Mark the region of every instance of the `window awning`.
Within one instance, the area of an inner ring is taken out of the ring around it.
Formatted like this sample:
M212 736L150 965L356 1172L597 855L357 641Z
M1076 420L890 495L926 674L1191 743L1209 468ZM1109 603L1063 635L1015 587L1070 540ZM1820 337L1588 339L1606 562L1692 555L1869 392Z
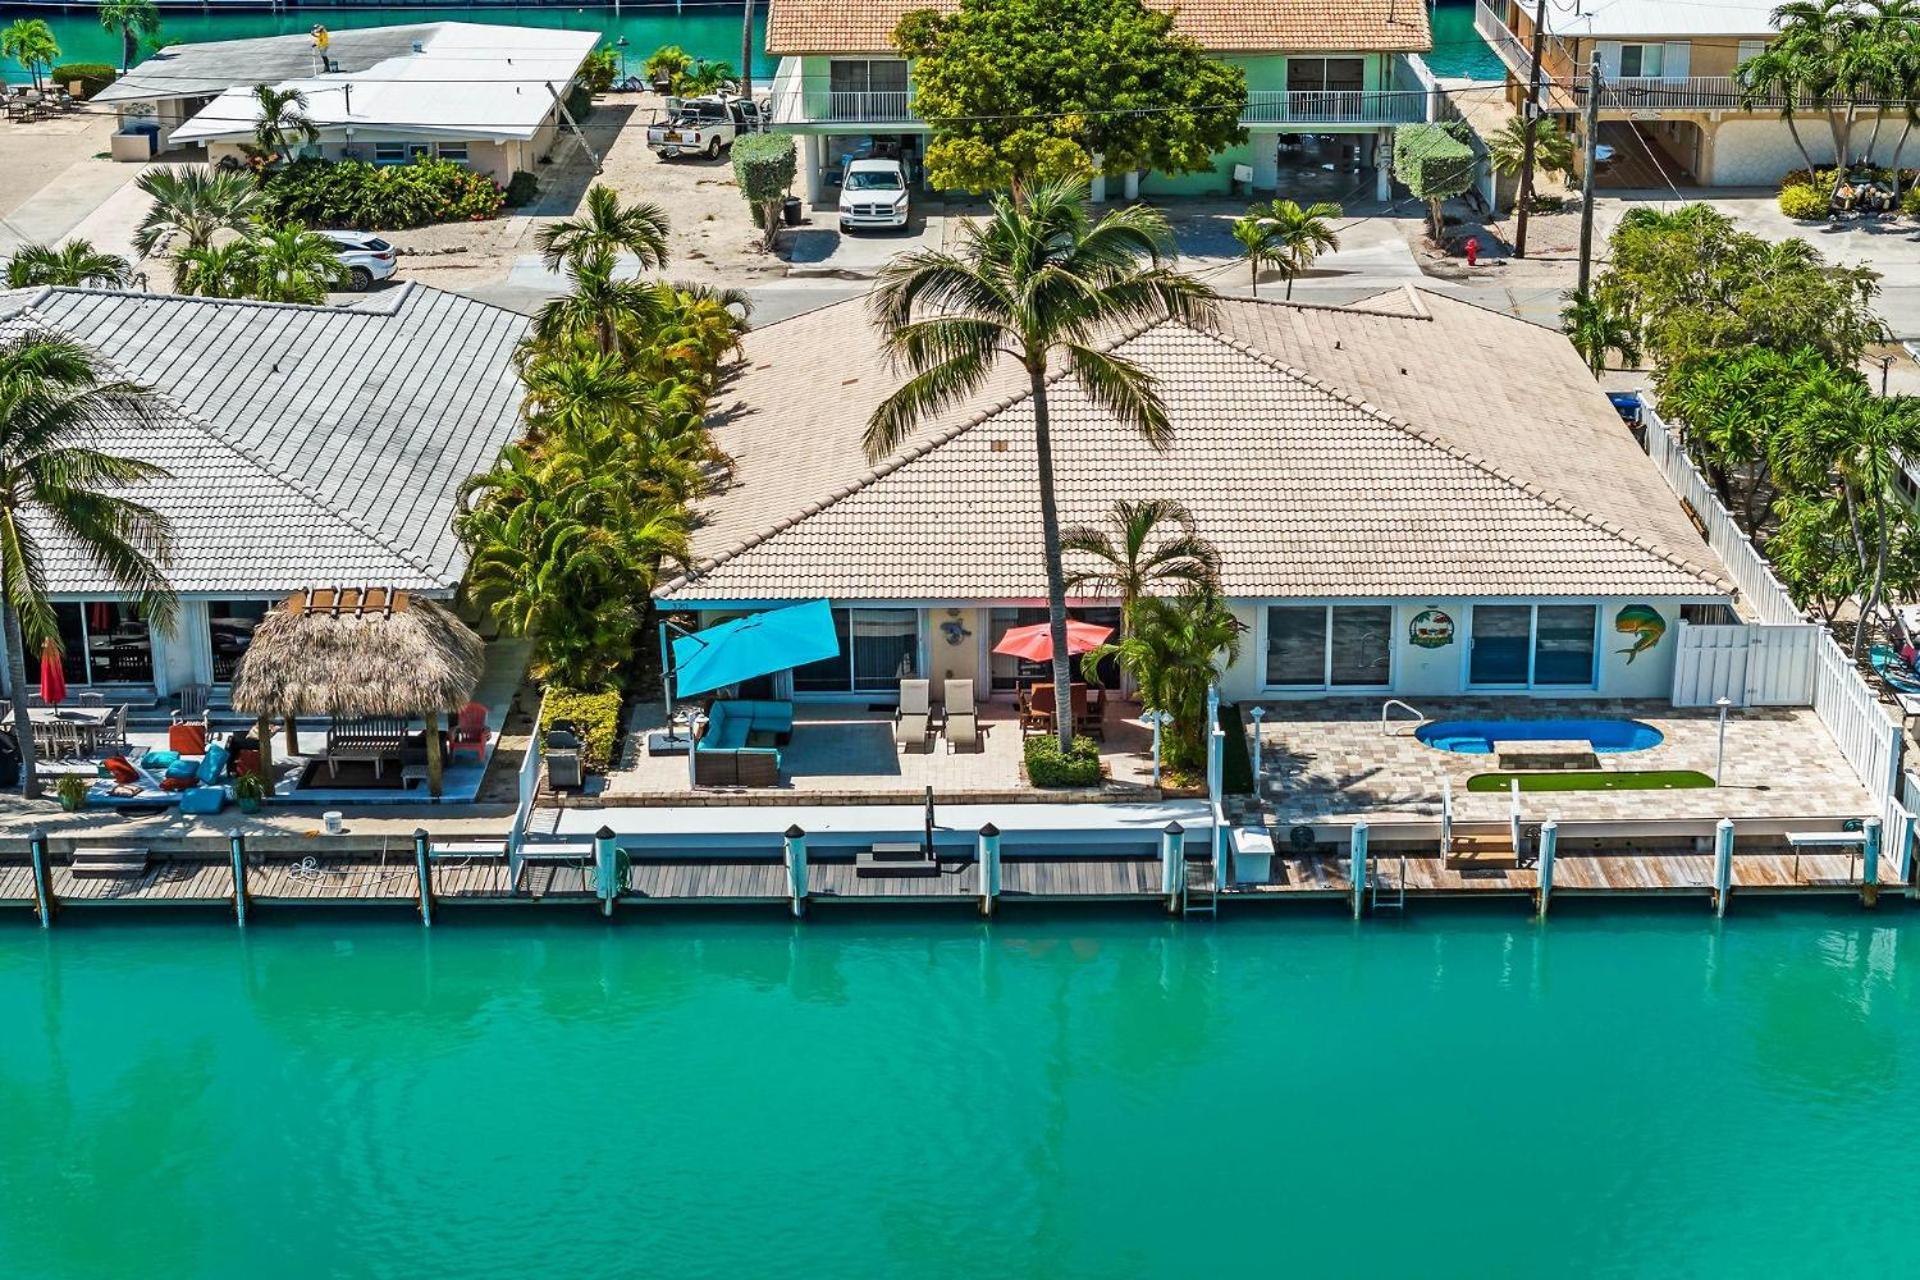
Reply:
M733 619L697 633L676 638L671 642L677 695L683 697L728 686L766 674L838 656L841 651L829 602L819 600Z

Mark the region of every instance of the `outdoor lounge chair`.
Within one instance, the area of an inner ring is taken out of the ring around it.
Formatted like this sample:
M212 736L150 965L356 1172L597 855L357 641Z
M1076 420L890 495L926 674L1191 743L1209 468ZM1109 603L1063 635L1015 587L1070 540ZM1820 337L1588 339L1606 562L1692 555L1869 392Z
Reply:
M928 746L931 732L932 716L930 701L930 681L926 679L903 679L900 683L900 699L894 722L894 738L896 745L902 748L917 746L924 751Z
M944 699L945 709L944 734L949 750L957 751L963 747L976 751L981 743L979 720L973 679L949 679L944 682Z

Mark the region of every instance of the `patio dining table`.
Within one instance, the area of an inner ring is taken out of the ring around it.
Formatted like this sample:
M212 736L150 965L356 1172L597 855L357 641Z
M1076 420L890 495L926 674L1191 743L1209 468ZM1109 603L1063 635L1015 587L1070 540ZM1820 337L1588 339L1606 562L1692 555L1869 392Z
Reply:
M96 749L101 733L113 724L114 708L106 706L64 706L43 708L28 708L29 720L33 726L36 751L48 755L66 755L70 747L79 755L89 755Z

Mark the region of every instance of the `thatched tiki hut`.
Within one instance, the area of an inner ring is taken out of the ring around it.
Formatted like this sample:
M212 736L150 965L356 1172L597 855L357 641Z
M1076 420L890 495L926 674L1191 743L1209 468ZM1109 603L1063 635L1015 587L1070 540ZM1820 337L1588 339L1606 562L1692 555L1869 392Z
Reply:
M441 712L464 706L473 696L482 674L484 642L441 603L384 588L308 590L294 595L260 622L240 663L231 687L232 706L257 717L262 769L271 777L270 738L273 718L286 718L289 741L298 716L424 718L429 790L437 798L442 790Z

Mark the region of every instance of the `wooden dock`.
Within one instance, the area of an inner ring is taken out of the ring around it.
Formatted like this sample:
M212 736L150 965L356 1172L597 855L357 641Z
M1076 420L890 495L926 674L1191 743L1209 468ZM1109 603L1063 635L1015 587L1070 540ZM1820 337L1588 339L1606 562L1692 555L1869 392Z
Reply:
M842 852L804 860L804 895L796 900L794 874L782 856L621 858L626 874L608 899L601 894L593 844L583 842L570 854L539 853L521 861L514 877L504 852L415 855L415 850L243 856L244 903L236 892L236 861L200 855L156 856L139 871L104 874L75 869L69 853L46 854L45 885L50 913L99 907L194 908L224 911L245 922L247 911L331 906L412 909L430 923L437 907L543 905L616 914L631 908L724 905L777 907L794 911L840 904L942 906L989 911L996 905L1128 903L1179 911L1186 895L1163 892L1163 863L1154 856L1011 855L998 862L993 894L984 893L982 862L971 856L942 856L937 871L873 873ZM1460 870L1435 853L1415 854L1386 850L1366 862L1366 883L1356 892L1349 856L1321 851L1276 855L1265 881L1224 885L1217 897L1232 905L1336 900L1369 911L1414 900L1519 898L1543 909L1539 865ZM1555 858L1550 891L1552 898L1694 897L1720 908L1713 852L1566 853ZM1845 852L1750 851L1731 857L1727 896L1847 896L1866 901L1912 897L1889 860L1883 860L1875 893L1861 883L1861 858ZM30 859L0 859L0 913L41 911L35 864ZM1191 856L1183 862L1187 885L1211 893L1211 864Z

